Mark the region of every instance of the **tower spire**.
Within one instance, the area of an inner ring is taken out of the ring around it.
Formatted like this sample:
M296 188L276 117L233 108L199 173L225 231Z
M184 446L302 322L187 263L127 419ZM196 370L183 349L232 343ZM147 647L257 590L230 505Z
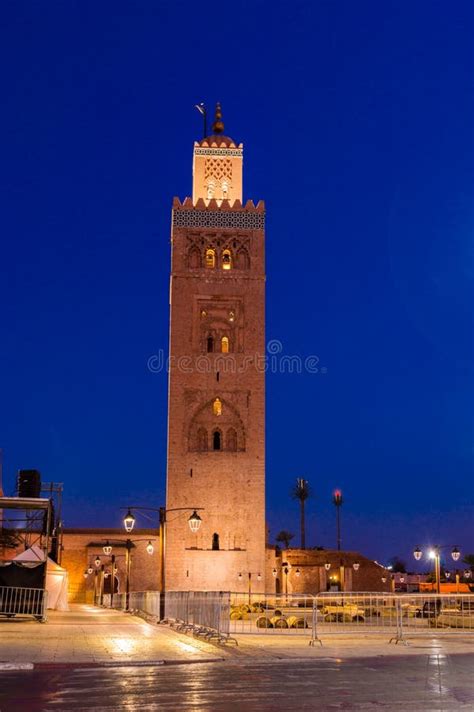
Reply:
M224 129L224 124L222 120L222 111L221 107L220 102L217 102L215 112L215 117L214 121L212 125L212 130L214 134L219 134L223 133Z

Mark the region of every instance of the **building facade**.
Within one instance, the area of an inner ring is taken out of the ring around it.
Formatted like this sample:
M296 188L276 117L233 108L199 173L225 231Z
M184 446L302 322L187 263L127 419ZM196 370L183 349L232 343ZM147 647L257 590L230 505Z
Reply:
M265 590L265 320L264 203L242 202L243 146L225 135L219 104L211 134L194 145L192 198L173 200L171 242L170 335L166 542L166 590L244 590L249 575L255 580L254 590ZM203 521L195 534L186 523L195 508Z

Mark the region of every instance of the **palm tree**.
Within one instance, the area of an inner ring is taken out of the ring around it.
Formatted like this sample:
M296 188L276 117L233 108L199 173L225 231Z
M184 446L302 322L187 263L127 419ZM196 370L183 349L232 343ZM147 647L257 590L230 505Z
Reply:
M288 549L289 547L290 540L294 538L294 534L293 534L286 530L282 530L277 534L276 539L276 541L279 542L283 543L285 549Z
M302 478L297 478L296 483L291 492L292 497L300 501L300 519L301 541L301 548L305 550L305 502L311 494L311 492L308 481L307 481Z

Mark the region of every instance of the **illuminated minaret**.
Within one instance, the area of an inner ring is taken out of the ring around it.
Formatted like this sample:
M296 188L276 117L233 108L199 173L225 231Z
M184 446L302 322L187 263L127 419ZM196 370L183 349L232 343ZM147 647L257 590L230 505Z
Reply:
M247 590L250 573L253 591L265 591L265 378L264 374L265 320L264 203L242 202L243 146L225 135L221 109L218 103L211 135L195 143L193 161L193 194L182 202L174 198L172 215L172 256L170 298L170 349L167 486L167 509L179 511L168 513L166 532L166 590ZM196 506L203 522L197 533L191 533L187 520Z

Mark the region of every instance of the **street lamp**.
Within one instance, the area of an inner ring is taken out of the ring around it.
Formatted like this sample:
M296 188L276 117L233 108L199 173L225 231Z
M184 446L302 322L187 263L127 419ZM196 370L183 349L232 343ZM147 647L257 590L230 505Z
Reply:
M436 546L428 551L428 557L434 560L435 564L435 570L436 588L438 595L440 592L440 563L441 549L449 548L451 547L444 545L446 546ZM454 546L451 551L451 556L454 561L458 561L461 553L457 546ZM422 551L418 546L413 552L414 558L418 561L422 559L423 553Z
M184 507L167 509L164 507L157 508L138 506L134 506L127 507L127 513L123 520L125 529L129 534L135 525L136 518L131 510L155 512L159 514L160 539L160 581L161 585L160 596L160 620L163 620L165 616L165 594L166 590L165 575L166 543L166 534L167 514L171 512L180 512L193 511L188 520L188 524L192 533L196 533L200 528L202 520L198 513L198 510L202 511L203 508L195 507ZM149 554L153 553L150 549L150 541L147 550Z
M355 562L354 561L353 566L354 571L358 571L360 567L360 563L359 562Z
M101 564L101 560L99 556L97 556L94 562L94 563L97 569Z
M93 573L93 569L90 565L87 570L87 572L89 575Z
M328 571L329 571L331 567L331 563L330 562L326 562L324 565L325 570Z
M116 544L125 545L126 550L125 557L126 579L126 589L125 593L126 603L125 610L129 611L130 589L131 561L131 551L135 543L146 541L146 539L136 539L132 540L128 538L126 540L120 539L116 539L110 540ZM115 575L115 555L111 553L113 548L109 540L106 540L103 550L105 555L112 555L112 571ZM152 544L152 540L148 540L146 550L149 555L153 554L154 548ZM113 601L113 592L114 584L112 575L111 602ZM104 573L104 578L108 578L108 572ZM98 560L100 565L100 560L97 556L96 563Z
M251 602L251 596L252 588L251 590L252 573L248 571L248 592L249 606ZM239 582L243 582L243 576L242 572L238 572L238 578ZM262 580L262 577L260 572L259 571L256 575L257 580L260 581Z
M471 577L471 570L467 569L464 572L464 577L468 579Z
M132 513L130 509L128 509L128 511L123 521L125 529L127 533L131 533L134 527L136 520L135 516Z
M196 510L195 509L190 517L189 516L188 523L192 533L196 533L199 529L201 525L202 521L201 517L198 515ZM167 511L171 511L173 510L169 510Z
M275 579L277 575L277 570L275 567L272 571L272 574Z

